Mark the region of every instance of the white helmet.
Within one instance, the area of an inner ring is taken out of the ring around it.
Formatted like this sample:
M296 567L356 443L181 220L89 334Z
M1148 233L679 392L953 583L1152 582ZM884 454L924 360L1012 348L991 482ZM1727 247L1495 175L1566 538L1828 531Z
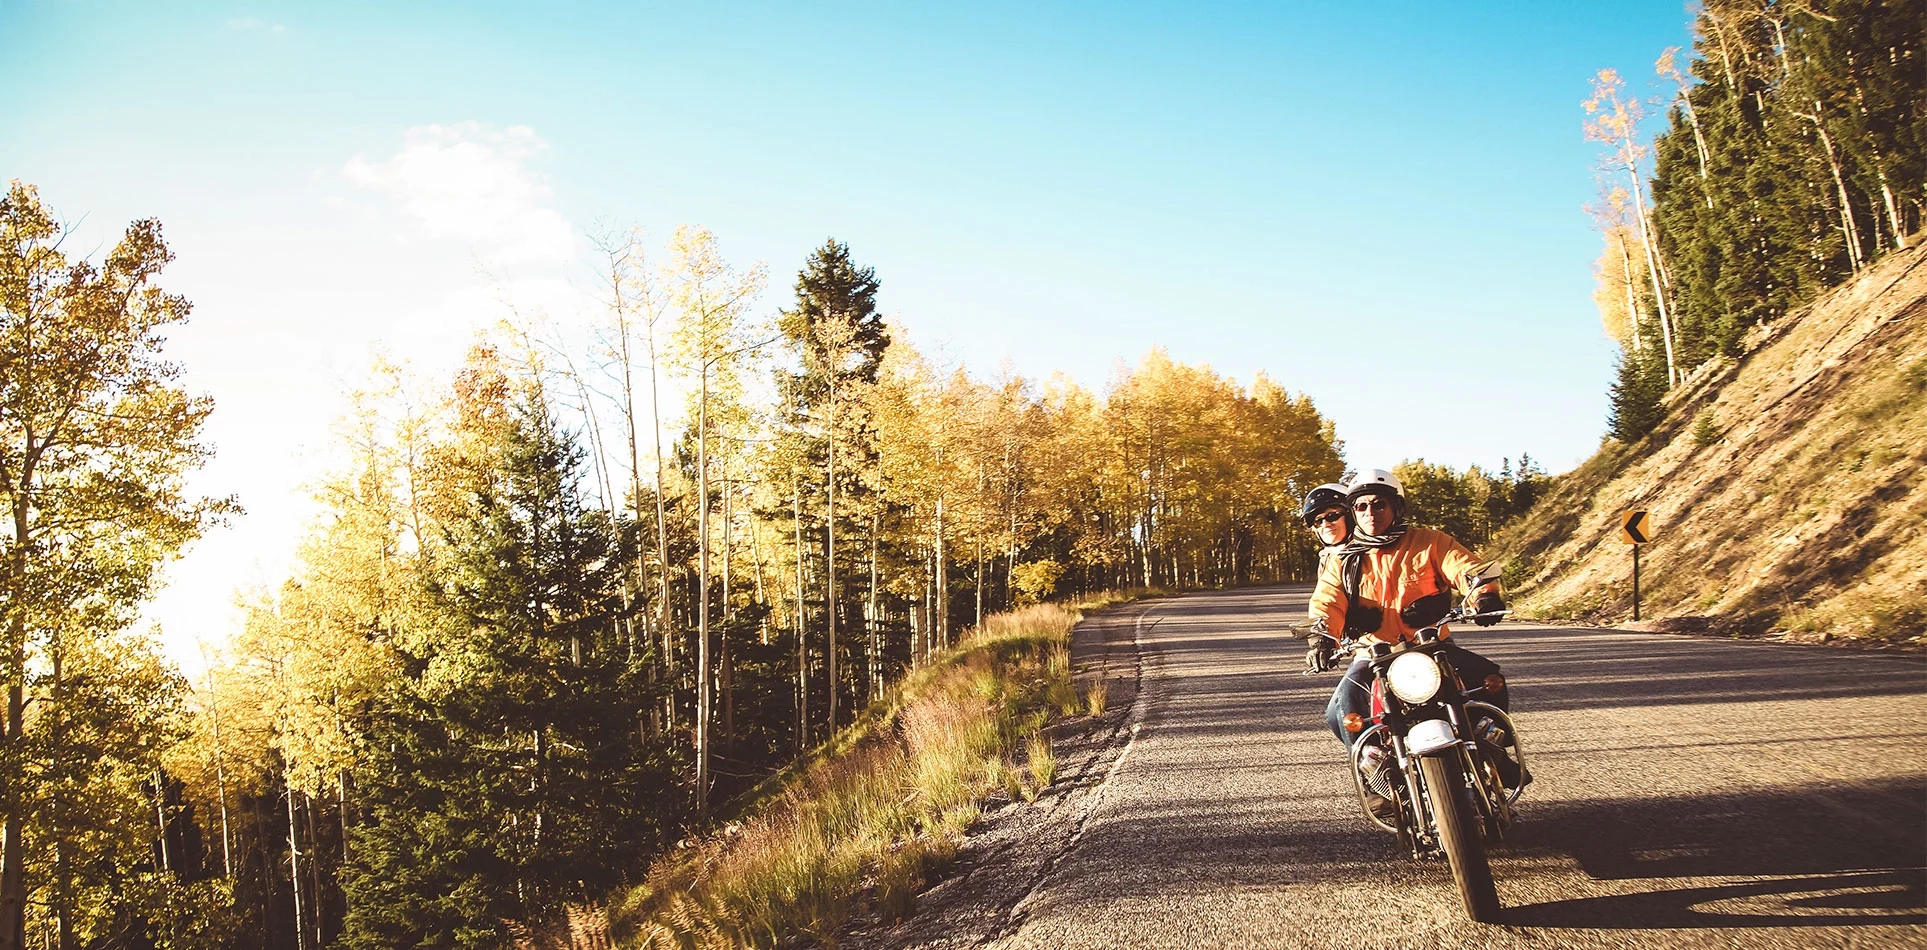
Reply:
M1381 469L1364 470L1356 475L1345 484L1348 499L1355 500L1363 495L1389 492L1394 498L1403 499L1402 483L1391 472Z

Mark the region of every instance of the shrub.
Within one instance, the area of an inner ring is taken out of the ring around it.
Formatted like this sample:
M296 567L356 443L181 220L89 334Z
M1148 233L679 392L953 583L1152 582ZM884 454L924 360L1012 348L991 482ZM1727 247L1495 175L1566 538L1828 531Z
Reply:
M1024 562L1011 570L1011 583L1017 592L1017 601L1020 606L1027 606L1040 602L1054 591L1065 570L1064 566L1052 560Z
M1721 433L1716 421L1713 410L1709 407L1697 413L1691 432L1691 436L1695 445L1702 448L1710 446L1720 441Z

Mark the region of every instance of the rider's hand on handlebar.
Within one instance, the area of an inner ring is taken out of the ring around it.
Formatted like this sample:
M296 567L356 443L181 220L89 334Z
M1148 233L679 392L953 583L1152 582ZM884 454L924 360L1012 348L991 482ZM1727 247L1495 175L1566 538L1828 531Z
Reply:
M1499 620L1498 612L1506 608L1503 600L1497 593L1484 593L1479 596L1475 603L1475 612L1480 615L1474 617L1475 624L1484 627L1496 624Z

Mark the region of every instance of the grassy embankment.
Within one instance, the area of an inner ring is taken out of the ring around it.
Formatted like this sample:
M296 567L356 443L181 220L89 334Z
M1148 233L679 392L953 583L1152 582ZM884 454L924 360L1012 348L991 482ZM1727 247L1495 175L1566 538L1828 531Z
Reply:
M1927 643L1927 318L1927 250L1895 251L1857 279L1749 336L1743 354L1707 364L1667 397L1667 416L1652 434L1631 446L1609 440L1593 458L1558 479L1553 491L1488 548L1508 562L1507 583L1522 594L1514 605L1541 617L1615 623L1630 617L1630 555L1617 530L1624 511L1648 509L1658 536L1642 553L1642 614L1660 629L1810 641L1847 640L1878 644Z
M1054 717L1102 713L1105 697L1100 690L1080 697L1072 685L1068 633L1083 613L1132 598L1112 593L1073 605L1044 604L990 617L955 648L914 672L805 764L765 784L739 823L657 861L643 884L609 902L610 932L623 947L763 947L799 940L825 940L859 906L873 907L888 917L906 913L928 877L952 858L967 828L980 816L980 803L997 789L1031 800L1055 778L1055 763L1039 729Z

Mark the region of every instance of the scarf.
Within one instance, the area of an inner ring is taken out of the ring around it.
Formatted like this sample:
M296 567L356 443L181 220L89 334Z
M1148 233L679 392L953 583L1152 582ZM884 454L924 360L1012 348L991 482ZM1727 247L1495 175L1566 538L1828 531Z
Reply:
M1363 557L1368 551L1388 548L1398 542L1405 534L1409 524L1401 512L1383 536L1366 535L1355 526L1349 540L1335 552L1342 558L1341 587L1346 596L1347 607L1345 621L1346 633L1353 635L1375 633L1382 625L1382 609L1359 606L1357 600L1362 579Z
M1350 539L1336 552L1350 559L1355 559L1370 550L1387 548L1397 543L1404 535L1408 529L1408 521L1402 516L1395 520L1383 536L1371 536L1355 526Z

